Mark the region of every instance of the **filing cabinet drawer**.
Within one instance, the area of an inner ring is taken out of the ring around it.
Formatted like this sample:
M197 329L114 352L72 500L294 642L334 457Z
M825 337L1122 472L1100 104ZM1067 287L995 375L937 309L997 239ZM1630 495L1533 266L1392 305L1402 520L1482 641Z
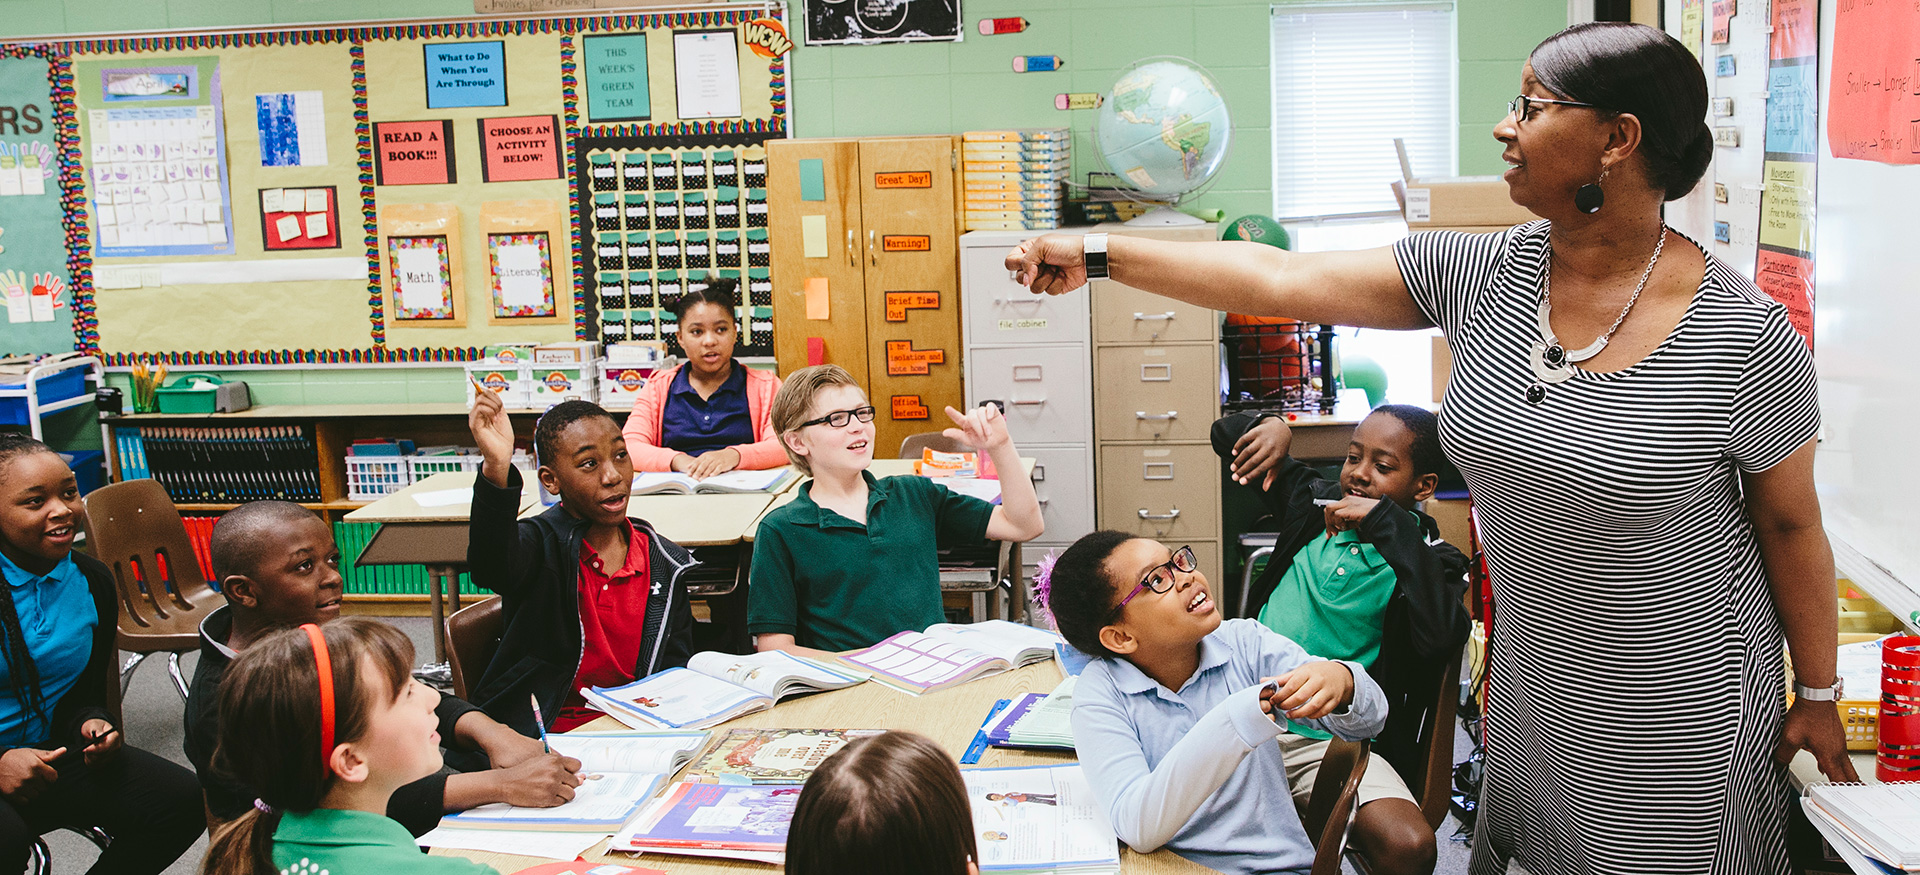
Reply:
M1218 340L1219 311L1195 306L1120 284L1111 280L1094 280L1089 285L1092 290L1092 311L1095 343L1156 343Z
M986 400L1004 401L1008 429L1018 446L1034 443L1086 443L1091 401L1088 386L1086 346L1077 344L1069 346L1024 346L970 349L967 361L967 390L975 405Z
M1020 447L1020 454L1035 459L1033 477L1036 494L1042 509L1046 539L1070 542L1093 531L1095 527L1092 475L1088 449L1082 445L1069 447Z
M1094 354L1098 386L1096 430L1097 441L1205 441L1218 414L1218 357L1215 345L1192 344L1176 346L1096 347Z
M1059 296L1035 294L1010 279L1004 265L1004 258L1011 246L974 246L961 249L962 286L966 296L964 311L968 320L969 344L1051 343L1077 343L1086 341L1089 328L1089 291L1084 287Z
M1207 443L1170 446L1109 445L1099 447L1099 526L1164 540L1219 539L1220 463Z

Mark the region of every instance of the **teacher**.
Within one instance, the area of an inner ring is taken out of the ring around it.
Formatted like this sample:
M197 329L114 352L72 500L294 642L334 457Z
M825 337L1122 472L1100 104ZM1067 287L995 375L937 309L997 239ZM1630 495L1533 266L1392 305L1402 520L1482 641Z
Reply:
M1610 23L1574 26L1539 44L1522 70L1521 93L1492 134L1503 146L1511 199L1543 218L1496 234L1418 233L1384 249L1297 255L1252 243L1175 243L1120 236L1043 236L1011 252L1006 265L1037 292L1062 293L1103 272L1122 283L1214 309L1385 329L1442 328L1455 360L1440 427L1444 449L1468 480L1496 594L1488 702L1486 768L1472 872L1503 872L1511 858L1535 874L1605 872L1787 873L1785 762L1797 748L1811 751L1830 779L1855 781L1834 701L1837 621L1833 564L1811 475L1819 415L1812 357L1781 305L1662 221L1662 203L1690 192L1712 158L1707 89L1699 63L1672 37L1647 26ZM1792 709L1784 709L1783 631L1803 685Z
M670 306L676 317L677 339L688 361L647 380L622 431L635 471L686 473L700 480L736 469L757 470L787 465L786 456L771 428L769 408L781 381L773 372L749 368L733 360L738 337L736 280L723 278L698 291L685 293Z

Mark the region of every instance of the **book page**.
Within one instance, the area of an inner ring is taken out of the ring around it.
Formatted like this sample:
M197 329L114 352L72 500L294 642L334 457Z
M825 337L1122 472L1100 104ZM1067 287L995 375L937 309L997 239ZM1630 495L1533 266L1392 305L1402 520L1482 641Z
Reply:
M731 711L748 702L761 697L749 690L682 668L674 668L648 677L634 683L615 688L595 688L595 692L616 706L671 728L690 726Z
M835 671L817 662L797 657L784 651L768 651L745 656L706 651L693 655L687 668L705 675L727 681L761 694L778 698L780 688L785 682L796 678L809 682L816 687L835 688L858 683L861 678Z
M1100 804L1077 764L1068 766L963 770L973 817L982 871L1013 869L1045 869L1067 865L1119 867L1118 842Z
M687 475L675 472L636 472L630 488L630 494L690 494L699 481Z
M954 642L962 646L1006 660L1018 666L1023 651L1037 649L1050 653L1061 640L1059 636L1051 632L1002 620L990 620L971 624L937 624L928 628L926 634L936 638Z
M883 679L890 679L914 688L928 688L959 679L995 659L991 655L923 634L909 631L899 633L872 647L841 657L847 662L873 671Z
M735 470L716 475L699 482L699 491L751 492L767 490L783 481L788 475L789 469L783 467L763 470Z
M636 733L558 733L549 735L548 744L554 752L580 760L583 771L647 773L666 775L677 767L677 760L690 756L704 744L709 734L702 732L644 734Z
M575 788L575 797L562 805L550 808L527 808L500 803L481 806L442 818L443 825L456 827L470 824L484 827L515 823L536 824L545 829L595 828L609 829L629 819L652 794L665 776L659 774L625 773L591 771L583 768L581 784Z
M738 786L686 783L678 784L670 794L624 828L611 842L611 848L672 848L676 846L699 846L766 851L784 851L788 828L800 790L799 786Z
M1901 866L1920 866L1920 784L1822 784L1809 787L1809 793L1815 803L1866 841L1876 856L1886 855L1894 858L1886 861Z

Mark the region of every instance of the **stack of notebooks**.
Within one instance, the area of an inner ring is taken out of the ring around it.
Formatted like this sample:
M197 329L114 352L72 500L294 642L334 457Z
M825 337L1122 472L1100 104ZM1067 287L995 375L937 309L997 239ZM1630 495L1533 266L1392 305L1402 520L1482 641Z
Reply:
M1051 692L1046 694L1032 693L1024 694L991 720L984 731L988 743L997 747L1029 749L1074 750L1074 744L1071 725L1072 693L1078 677L1068 676Z
M267 499L295 501L321 501L317 453L312 439L301 426L191 427L151 426L116 428L117 454L122 466L122 479L152 478L160 482L175 503L240 502Z
M1880 784L1813 784L1801 802L1810 822L1854 872L1920 873L1920 783L1884 783Z
M1057 228L1061 223L1063 183L1070 171L1070 140L1068 128L964 132L962 136L962 160L964 199L964 224L966 230L1039 230Z

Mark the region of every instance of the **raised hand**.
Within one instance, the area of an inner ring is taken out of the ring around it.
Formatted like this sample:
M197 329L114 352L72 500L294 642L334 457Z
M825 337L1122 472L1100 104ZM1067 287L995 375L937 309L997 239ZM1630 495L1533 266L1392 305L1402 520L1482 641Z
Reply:
M504 487L508 481L506 468L510 466L515 440L512 424L498 395L475 383L474 387L476 395L474 404L469 413L469 428L484 457L483 472L494 485Z
M943 435L973 447L978 453L989 453L1009 443L1011 439L998 407L991 403L963 413L950 406L945 408L946 415L958 426L943 429Z
M1014 279L1036 293L1063 294L1086 284L1088 279L1083 257L1085 241L1074 235L1049 234L1019 244L1005 257L1005 267L1014 274Z

